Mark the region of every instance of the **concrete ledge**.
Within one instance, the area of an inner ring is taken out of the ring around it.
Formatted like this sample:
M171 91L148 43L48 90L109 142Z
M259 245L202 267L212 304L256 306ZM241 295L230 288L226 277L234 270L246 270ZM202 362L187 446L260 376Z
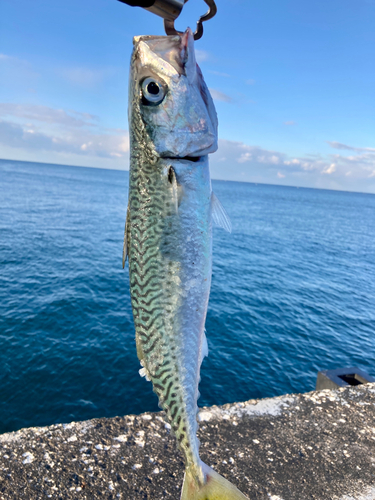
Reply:
M361 386L334 391L328 390L201 409L200 422L201 458L235 484L252 500L375 500L375 383ZM23 429L17 432L0 435L0 500L53 498L58 499L153 499L178 499L183 477L183 463L162 413L147 413L142 415L97 419L84 422L54 425L49 427Z

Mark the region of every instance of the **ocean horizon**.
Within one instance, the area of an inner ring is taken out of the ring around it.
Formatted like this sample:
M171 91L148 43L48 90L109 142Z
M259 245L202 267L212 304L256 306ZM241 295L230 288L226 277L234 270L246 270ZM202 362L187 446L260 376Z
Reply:
M309 186L297 186L282 184L276 184L260 182L244 181L233 180L227 179L222 179L214 177L211 177L211 181L230 182L242 184L250 184L259 185L291 188L296 189L310 189L322 191L328 191L348 193L355 193L373 196L375 196L375 193L369 193L364 191L350 190L337 189L329 188L321 188ZM68 165L60 163L38 162L28 161L24 160L20 160L6 159L0 158L0 163L9 162L12 164L22 164L43 165L53 167L62 167L67 168L71 167L76 168L83 168L107 171L107 170L121 172L129 172L129 169L100 167L83 165Z
M0 160L0 433L25 427L159 410L150 382L139 376L128 282L128 268L122 269L122 247L127 201L128 171L8 160ZM317 371L355 365L374 376L375 320L375 195L365 193L213 180L213 189L231 217L233 232L229 235L219 228L214 229L212 286L206 324L209 354L202 364L199 407L314 390Z

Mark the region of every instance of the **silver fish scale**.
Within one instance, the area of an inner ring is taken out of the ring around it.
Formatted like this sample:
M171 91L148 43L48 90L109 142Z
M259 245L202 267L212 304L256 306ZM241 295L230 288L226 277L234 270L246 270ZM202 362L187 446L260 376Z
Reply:
M179 445L186 458L187 465L199 466L196 413L197 407L196 403L200 361L199 357L200 339L201 332L196 329L190 317L182 318L184 309L190 311L196 307L194 297L189 296L182 284L186 280L181 251L181 233L187 213L176 213L176 202L168 174L168 165L154 154L139 111L139 104L135 101L132 106L131 141L132 154L130 175L127 229L131 298L136 332L137 352L162 406L167 415ZM188 329L190 334L184 335ZM191 224L188 219L185 224Z

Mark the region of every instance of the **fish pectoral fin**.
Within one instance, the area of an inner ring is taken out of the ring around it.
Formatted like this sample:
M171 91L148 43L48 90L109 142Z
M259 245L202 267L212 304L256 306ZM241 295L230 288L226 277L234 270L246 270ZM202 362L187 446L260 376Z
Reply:
M201 461L202 468L206 479L205 485L201 486L197 483L195 477L188 467L185 472L181 500L248 500L248 498L244 495L231 483Z
M124 234L123 248L122 259L122 266L124 270L126 260L128 255L128 232L129 212L129 207L127 210L127 214L126 218Z
M231 233L232 227L230 219L226 211L219 200L213 192L211 194L211 201L212 219L216 226L221 227L228 232Z
M179 201L181 188L179 186L177 180L176 174L174 168L170 165L168 172L168 182L170 183L171 187L171 201L174 208L176 214L178 214Z

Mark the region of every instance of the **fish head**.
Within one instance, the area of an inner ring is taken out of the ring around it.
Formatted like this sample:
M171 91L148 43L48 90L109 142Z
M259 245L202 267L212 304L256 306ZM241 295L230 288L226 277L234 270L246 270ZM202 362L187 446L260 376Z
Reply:
M217 151L217 128L218 124L216 112L211 96L195 59L193 32L189 29L181 36L142 36L134 38L134 48L132 60L132 69L130 77L130 103L129 110L130 114L137 110L158 156L171 158L198 157Z

